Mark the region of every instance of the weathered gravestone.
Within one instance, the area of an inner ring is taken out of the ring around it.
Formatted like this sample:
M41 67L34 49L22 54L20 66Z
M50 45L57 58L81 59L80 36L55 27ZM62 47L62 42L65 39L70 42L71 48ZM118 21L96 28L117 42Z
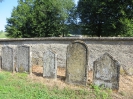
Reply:
M2 67L2 57L0 55L0 71Z
M13 49L7 46L3 47L2 48L2 69L8 71L12 71L13 72L14 71L13 62Z
M86 44L84 42L80 41L75 41L73 42L71 43L73 44L68 45L67 49L67 53L66 60L67 58L66 67L66 83L80 85L85 85L87 84L87 80L88 76L87 77L88 71L88 48Z
M17 53L17 64L18 72L30 72L28 73L32 72L29 70L31 70L30 67L31 69L30 64L30 47L26 46L18 46Z
M49 50L44 53L44 57L43 62L44 60L43 71L43 77L47 78L51 78L56 79L57 77L57 55L52 51Z
M114 90L118 90L119 88L119 75L120 67L119 63L115 60L114 60L112 56L107 53L104 54L104 55L99 58L95 61L94 60L94 65L93 70L94 68L93 75L93 83L96 85L101 86L107 88L113 89Z

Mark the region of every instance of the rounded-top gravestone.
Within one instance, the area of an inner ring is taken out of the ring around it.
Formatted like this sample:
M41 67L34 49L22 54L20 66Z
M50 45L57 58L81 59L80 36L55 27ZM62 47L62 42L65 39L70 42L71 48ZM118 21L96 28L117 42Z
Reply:
M72 44L68 45L67 50L66 61L67 59L66 66L66 82L71 84L82 85L86 85L87 83L88 66L88 48L86 44L84 42L80 41L76 41L72 42Z

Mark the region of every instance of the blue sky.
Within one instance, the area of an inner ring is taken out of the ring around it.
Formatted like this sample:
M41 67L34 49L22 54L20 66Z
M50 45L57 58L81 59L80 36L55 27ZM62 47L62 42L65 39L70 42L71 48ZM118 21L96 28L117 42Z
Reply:
M0 31L3 30L4 31L5 30L5 26L7 23L6 18L10 18L12 10L13 10L13 7L16 7L18 3L16 2L19 0L2 0L4 1L0 3ZM75 3L79 0L74 0L75 2Z
M7 22L6 23L6 18L8 18L12 15L11 14L13 7L17 6L17 0L2 0L4 1L0 3L0 30L5 30L5 26Z

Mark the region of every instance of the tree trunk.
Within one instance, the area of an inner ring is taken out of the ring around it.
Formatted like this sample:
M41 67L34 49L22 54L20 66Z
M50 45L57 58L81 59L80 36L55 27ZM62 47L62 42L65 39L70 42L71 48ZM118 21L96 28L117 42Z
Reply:
M102 32L102 28L101 30L102 23L98 23L98 27L97 36L100 37Z

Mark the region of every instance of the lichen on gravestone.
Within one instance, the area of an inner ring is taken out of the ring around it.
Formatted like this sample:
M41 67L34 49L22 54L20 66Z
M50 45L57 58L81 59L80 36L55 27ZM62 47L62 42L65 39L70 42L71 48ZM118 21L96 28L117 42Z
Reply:
M120 65L110 54L106 53L104 54L99 58L95 61L94 60L93 69L93 83L96 85L101 86L107 88L113 89L114 90L118 90L119 88L119 81L120 69Z
M17 64L18 72L30 72L28 73L32 72L30 70L31 67L30 66L30 47L28 46L18 46L17 51Z
M14 71L13 62L13 48L12 48L8 46L4 46L3 48L2 46L2 69L8 71L12 71L13 72Z
M44 61L43 68L43 77L47 78L51 78L56 79L57 77L57 55L54 51L48 50L44 53L43 63Z
M66 83L78 85L86 85L87 83L88 75L87 77L88 71L88 48L86 44L82 41L76 41L72 42L72 43L68 45L67 50L66 61L67 59L66 64Z

